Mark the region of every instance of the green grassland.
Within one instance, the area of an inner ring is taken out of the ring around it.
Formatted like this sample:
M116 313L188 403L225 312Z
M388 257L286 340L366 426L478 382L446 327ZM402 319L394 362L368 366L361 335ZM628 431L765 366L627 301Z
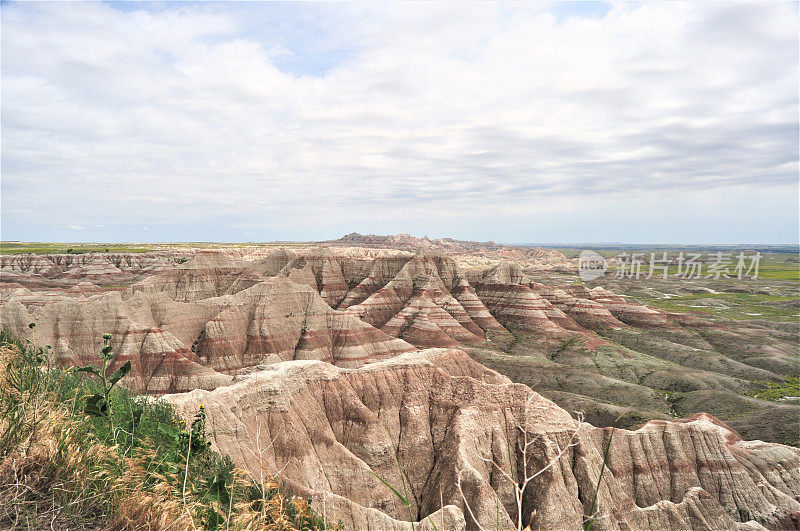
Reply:
M800 282L800 263L792 262L786 262L789 258L796 255L782 253L778 254L763 254L759 264L758 279L769 280L786 280ZM707 267L712 260L707 256L702 257L703 264L702 275L707 276ZM668 277L677 276L679 272L678 266L669 266L668 271ZM649 267L647 263L643 263L641 267L641 276L646 276L649 272ZM735 264L735 259L728 267L731 272L730 278L737 280L734 270ZM618 268L611 265L607 274L611 275L616 274ZM601 253L607 258L614 258L619 254L615 252L610 254ZM742 280L751 280L752 273L748 276L742 275ZM750 265L750 256L746 254L746 265ZM656 269L654 275L663 274L661 269ZM649 260L649 254L643 255Z
M785 280L800 282L800 263L789 261L800 258L800 254L783 252L762 252L759 267L758 278L766 280ZM661 253L666 250L668 258L675 259L683 249L674 248L654 250L652 249L640 250L629 248L622 249L612 248L605 249L593 248L592 250L609 260L616 258L623 253L629 255L636 252L645 260L649 260L651 253L655 253L657 259L661 257ZM700 253L703 264L703 274L706 275L707 264L712 261L716 251L697 249L689 249L694 253ZM569 258L577 258L583 249L569 247L571 248L553 248ZM740 249L723 251L732 253L733 257L729 268L732 272L735 267L736 257ZM744 250L747 265L749 266L753 250ZM669 266L668 275L678 275L678 266ZM646 276L649 270L647 263L642 263L642 274ZM616 266L610 266L608 274L616 274ZM662 273L658 269L655 274Z
M313 243L299 242L237 243L189 242L171 243L62 243L3 241L0 245L0 254L8 255L29 253L38 254L74 254L97 253L140 253L173 249L190 248L224 248L302 246L314 245Z
M751 396L763 400L775 401L787 398L796 398L800 399L800 377L788 377L785 382L778 383L774 382L766 382L767 388L752 393Z
M158 250L160 246L154 245L124 244L99 244L77 243L56 243L34 242L0 242L0 254L22 254L26 253L45 254L67 253L78 254L93 252L138 253Z
M759 270L759 278L763 279L784 280L788 280L800 282L800 263L785 261L790 258L797 258L797 255L781 254L771 254L762 258Z
M672 312L700 312L705 314L739 320L768 319L783 321L797 320L800 309L797 304L786 304L799 299L797 297L744 293L707 293L701 294L695 293L686 295L674 296L668 299L648 299L640 301L652 307ZM703 304L718 301L723 305Z

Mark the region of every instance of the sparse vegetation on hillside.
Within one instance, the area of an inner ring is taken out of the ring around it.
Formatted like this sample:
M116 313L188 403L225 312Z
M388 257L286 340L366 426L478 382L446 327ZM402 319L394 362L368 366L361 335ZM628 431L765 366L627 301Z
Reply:
M292 496L271 479L253 480L228 458L213 451L207 438L204 407L200 407L189 426L177 415L171 404L135 395L110 383L124 379L124 370L97 382L81 376L77 371L52 365L48 350L18 339L4 329L0 333L0 528L67 528L162 529L170 526L179 529L325 529L325 522L312 511L305 499ZM106 363L113 355L107 343L101 356Z
M800 377L789 377L783 382L777 383L768 381L766 389L761 390L751 393L753 397L763 400L775 401L787 398L791 398L800 399Z
M41 254L54 254L58 253L73 254L98 253L140 253L152 251L162 248L162 245L140 245L118 244L87 244L65 243L23 242L17 242L5 241L0 243L0 254L22 254L26 253Z
M728 292L716 293L688 294L673 296L668 299L642 299L641 302L665 311L681 313L686 312L692 312L738 320L747 320L762 319L778 321L796 321L800 305L797 296L781 296L758 294Z

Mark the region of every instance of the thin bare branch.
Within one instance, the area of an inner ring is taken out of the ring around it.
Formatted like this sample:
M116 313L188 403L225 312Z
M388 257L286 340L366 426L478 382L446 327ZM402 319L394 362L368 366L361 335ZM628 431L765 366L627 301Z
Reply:
M462 489L462 482L461 475L464 471L463 469L459 471L457 479L457 486L460 493L462 499L472 519L478 527L479 531L486 531L481 525L475 516L470 506Z

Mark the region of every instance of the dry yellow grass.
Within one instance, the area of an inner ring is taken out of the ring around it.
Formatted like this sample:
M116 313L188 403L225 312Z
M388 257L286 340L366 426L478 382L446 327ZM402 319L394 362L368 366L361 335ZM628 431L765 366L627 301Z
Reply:
M9 416L0 416L0 435L18 429L13 447L0 457L0 528L24 529L57 528L163 530L203 529L202 516L210 509L225 516L221 529L242 529L297 530L297 515L312 517L313 513L305 500L287 497L273 481L259 487L260 492L269 492L268 499L241 498L225 507L197 496L192 485L184 491L184 471L168 474L155 472L159 456L154 448L140 448L130 456L121 455L117 447L103 444L87 428L87 418L80 414L74 415L68 403L56 401L53 394L23 391L11 384L7 371L12 361L21 357L20 347L6 344L0 346L0 400L18 405L22 420L13 423ZM235 469L230 490L238 493L253 492L254 483L243 471ZM293 517L285 510L291 505ZM316 524L303 529L317 529Z

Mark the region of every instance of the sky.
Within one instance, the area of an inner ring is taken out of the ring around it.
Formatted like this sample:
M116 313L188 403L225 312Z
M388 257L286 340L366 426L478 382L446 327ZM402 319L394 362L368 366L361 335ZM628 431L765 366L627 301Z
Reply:
M798 3L659 2L509 3L10 3L2 3L1 234L4 240L90 242L323 240L355 232L518 242L729 243L797 243L800 239L798 165Z

